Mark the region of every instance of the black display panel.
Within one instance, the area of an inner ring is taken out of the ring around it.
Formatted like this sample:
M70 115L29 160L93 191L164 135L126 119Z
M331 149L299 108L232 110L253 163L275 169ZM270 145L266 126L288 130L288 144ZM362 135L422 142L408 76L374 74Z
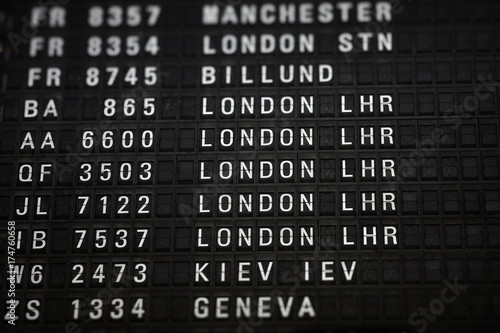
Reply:
M0 252L0 301L3 309L2 332L421 332L498 332L500 318L500 117L498 96L500 76L500 1L462 1L111 1L43 0L36 1L5 1L0 4Z

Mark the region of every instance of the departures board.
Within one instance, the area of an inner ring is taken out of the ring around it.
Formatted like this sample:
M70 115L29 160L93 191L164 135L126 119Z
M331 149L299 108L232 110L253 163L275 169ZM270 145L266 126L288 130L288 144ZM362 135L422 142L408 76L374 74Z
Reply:
M492 0L288 1L233 0L203 1L135 1L21 0L0 2L0 15L0 301L2 305L2 332L242 332L400 332L500 332L500 2Z

